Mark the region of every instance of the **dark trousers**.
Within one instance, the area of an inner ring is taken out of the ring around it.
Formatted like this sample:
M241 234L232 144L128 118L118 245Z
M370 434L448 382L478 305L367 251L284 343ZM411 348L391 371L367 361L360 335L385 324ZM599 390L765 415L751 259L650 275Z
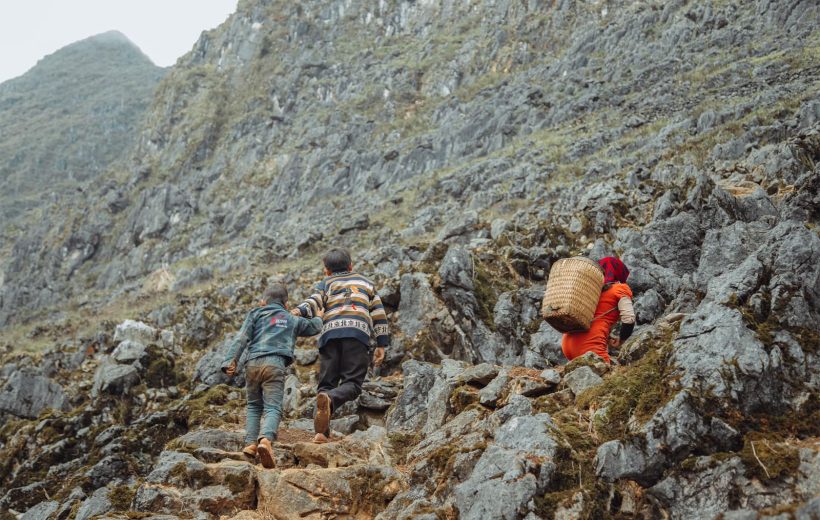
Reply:
M327 393L331 399L332 411L336 410L346 402L354 400L360 395L362 386L367 373L370 359L368 346L355 339L349 338L330 339L320 350L320 370L318 388L318 392Z

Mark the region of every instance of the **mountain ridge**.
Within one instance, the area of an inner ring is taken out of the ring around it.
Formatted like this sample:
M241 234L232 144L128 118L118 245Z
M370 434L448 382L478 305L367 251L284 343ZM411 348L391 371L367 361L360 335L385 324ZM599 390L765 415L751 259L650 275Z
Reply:
M0 158L0 176L4 192L13 196L2 201L5 220L16 226L16 217L28 210L43 205L37 194L43 184L51 186L52 197L60 197L60 192L80 188L82 183L102 173L119 159L134 140L131 134L147 104L155 85L163 74L133 43L120 33L108 32L73 43L45 57L23 75L0 84Z

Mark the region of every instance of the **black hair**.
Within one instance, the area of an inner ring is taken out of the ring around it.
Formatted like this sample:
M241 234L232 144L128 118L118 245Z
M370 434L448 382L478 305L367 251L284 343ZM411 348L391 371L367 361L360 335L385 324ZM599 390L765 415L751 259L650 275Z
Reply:
M286 286L282 284L277 283L269 286L264 293L264 299L268 305L269 304L278 303L284 305L288 299L288 291Z
M323 263L326 269L332 273L344 272L349 270L352 263L350 255L347 250L339 248L334 248L326 253L323 258Z

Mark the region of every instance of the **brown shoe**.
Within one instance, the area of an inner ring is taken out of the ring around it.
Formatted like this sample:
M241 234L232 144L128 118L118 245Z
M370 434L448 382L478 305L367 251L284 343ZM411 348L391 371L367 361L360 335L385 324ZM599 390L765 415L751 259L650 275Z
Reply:
M313 443L320 444L328 443L329 441L328 437L321 433L317 433L313 439Z
M271 442L267 438L263 438L258 441L258 445L257 452L259 456L262 466L269 469L275 467L275 463L273 457L273 452Z
M248 457L253 459L256 457L257 453L257 445L258 444L254 443L249 445L242 449L242 453Z
M315 433L328 437L329 435L329 426L331 411L331 401L329 395L325 393L320 393L317 395L316 408L317 406L316 414L314 418L314 429Z

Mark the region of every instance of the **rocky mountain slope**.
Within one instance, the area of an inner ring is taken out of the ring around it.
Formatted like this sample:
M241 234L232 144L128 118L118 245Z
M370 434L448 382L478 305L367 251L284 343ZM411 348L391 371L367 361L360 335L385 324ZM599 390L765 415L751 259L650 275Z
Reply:
M39 215L22 216L26 211L56 202L63 205L66 191L73 192L88 180L97 178L118 160L126 157L126 149L135 143L138 124L149 105L155 88L166 70L156 66L131 42L122 34L112 31L71 44L44 58L24 75L0 84L0 214L5 222L0 230L5 240L11 240L25 224L24 219L37 219Z
M99 188L95 206L47 223L32 223L6 259L0 304L8 348L3 360L0 507L33 518L428 518L819 518L819 432L820 208L820 34L816 2L706 2L304 2L241 1L235 16L203 37L160 84L124 184ZM353 248L358 266L377 280L396 335L384 378L370 378L359 401L337 412L333 428L349 437L321 447L306 443L315 391L316 351L304 341L286 385L286 422L277 446L277 469L264 471L237 454L242 426L242 377L230 382L216 368L242 318L271 278L288 283L297 299L320 277L317 255L332 243ZM544 280L554 260L570 255L604 256L614 252L630 267L639 326L610 367L587 357L564 366L559 336L537 318ZM20 353L32 344L49 345L39 354ZM20 324L38 312L49 319Z

